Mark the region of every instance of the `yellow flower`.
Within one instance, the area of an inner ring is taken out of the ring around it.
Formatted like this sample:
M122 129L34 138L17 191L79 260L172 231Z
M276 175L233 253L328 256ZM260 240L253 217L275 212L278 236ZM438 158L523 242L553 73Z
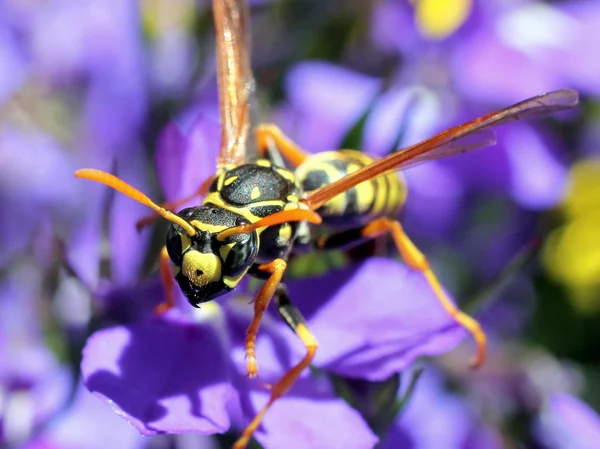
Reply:
M565 223L550 234L543 248L542 259L545 267L554 278L565 285L569 291L576 307L583 312L592 312L600 310L600 160L587 160L578 163L572 168L570 176L570 185L561 209L565 217Z
M418 30L425 36L434 39L443 39L451 34L459 28L467 19L472 9L472 0L413 0L415 5L415 19Z

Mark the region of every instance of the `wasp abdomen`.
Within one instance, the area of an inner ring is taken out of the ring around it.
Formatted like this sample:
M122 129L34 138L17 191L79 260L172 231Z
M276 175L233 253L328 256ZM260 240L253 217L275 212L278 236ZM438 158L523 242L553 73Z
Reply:
M317 212L322 216L325 223L337 227L350 227L362 225L378 217L395 215L404 203L407 193L405 185L396 173L388 173L359 184L334 198L321 207ZM361 152L350 150L343 150L314 154L296 169L295 174L302 189L306 192L313 191L324 185L330 184L363 167L372 163L373 159Z

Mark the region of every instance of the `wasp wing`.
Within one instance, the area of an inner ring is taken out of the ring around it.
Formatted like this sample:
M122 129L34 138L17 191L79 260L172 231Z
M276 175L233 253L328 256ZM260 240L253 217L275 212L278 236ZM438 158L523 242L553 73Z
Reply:
M254 87L254 82L250 66L250 42L248 12L248 7L245 0L214 0L213 4L217 46L217 70L221 124L222 130L220 151L217 162L218 167L230 164L238 165L245 161L245 150L249 127L250 101Z
M396 152L357 171L331 184L322 187L306 194L303 200L311 210L315 210L331 199L359 184L391 170L397 171L426 161L444 158L452 155L495 144L495 134L490 127L526 118L544 115L558 111L571 108L578 104L578 92L568 89L551 92L528 99L499 111L493 112L463 124L453 127L419 143Z

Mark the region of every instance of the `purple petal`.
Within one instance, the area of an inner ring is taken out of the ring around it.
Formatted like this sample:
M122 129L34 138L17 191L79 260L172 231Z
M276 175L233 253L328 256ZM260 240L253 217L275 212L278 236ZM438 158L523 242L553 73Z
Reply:
M441 118L442 109L439 99L434 92L420 86L413 86L408 88L399 88L388 91L378 99L365 125L364 136L365 149L380 157L384 156L393 149L402 131L401 142L402 147L414 144L431 136L436 129Z
M332 387L326 379L311 377L308 368L287 394L280 398L268 412L255 436L266 449L286 447L292 449L325 447L330 448L355 448L359 449L373 447L377 440L358 412L334 395ZM288 338L291 334L290 329L280 325L280 319L265 314L256 345L256 351L260 378L251 380L244 377L246 367L243 346L245 331L252 316L252 306L248 304L246 298L232 299L228 301L226 306L230 335L233 345L232 356L238 369L238 376L236 380L240 393L245 418L238 426L246 425L268 401L269 393L260 383L266 382L273 383L280 379L288 368L299 362L306 352L296 337Z
M463 212L465 189L463 182L452 169L438 162L431 162L409 169L404 173L409 190L406 204L403 210L402 222L411 235L439 236L448 235L460 221Z
M225 404L237 394L230 383L226 346L222 344L218 330L212 325L186 322L171 315L169 320L156 318L126 327L118 327L97 332L90 337L83 353L82 374L87 387L110 403L118 414L126 419L144 435L150 435L161 432L172 433L192 432L204 434L227 431L230 424Z
M166 198L171 201L183 198L195 192L205 180L215 173L217 156L219 151L220 129L216 123L206 119L203 115L199 115L192 123L188 130L175 122L168 125L160 136L156 157L159 178Z
M374 447L378 439L371 431L358 412L350 407L346 402L333 394L331 386L326 383L318 384L313 380L303 379L295 384L289 394L276 402L263 420L261 430L256 433L257 440L267 449L287 448L292 449L317 448L340 449L364 449ZM268 391L261 390L250 393L251 401L257 411L268 401Z
M2 23L0 26L0 66L2 69L0 72L0 106L4 103L22 83L27 71L25 55L16 38Z
M359 377L371 380L381 380L406 368L417 358L424 355L437 355L452 349L465 335L441 305L421 274L409 269L398 261L376 258L371 258L359 268L347 269L318 278L314 278L290 283L290 293L308 320L309 327L320 343L315 364L333 372L352 377Z
M422 47L422 38L417 32L414 25L414 12L412 6L405 2L398 2L394 0L385 0L377 3L372 16L372 20L370 28L371 33L371 37L375 45L385 52L394 52L401 53L410 52Z
M540 2L525 2L521 5L499 12L490 10L489 19L480 21L480 29L459 47L453 57L456 82L461 90L472 98L501 104L507 101L518 101L538 93L571 86L597 94L600 90L600 83L596 75L600 69L598 58L594 58L600 19L600 11L596 2L576 1L552 5Z
M400 447L408 439L412 444L405 446L416 449L434 448L439 449L465 449L472 447L491 449L499 449L503 447L501 439L485 426L463 398L449 393L444 389L441 377L430 369L425 371L418 383L413 396L391 431L385 438L381 449L390 449ZM478 446L474 443L486 444Z
M152 213L151 209L122 194L115 194L110 210L110 243L113 250L111 254L111 279L116 285L133 283L138 280L144 261L147 246L151 233L147 232L141 233L137 231L135 225L136 221ZM146 172L144 164L137 163L143 156L140 151L131 151L120 155L118 159L118 175L142 192L149 192L149 186L145 176Z
M379 89L381 81L377 79L331 64L313 61L298 64L288 71L285 82L286 92L292 107L298 111L301 116L301 129L296 129L298 138L298 144L311 151L332 149L338 146L343 136L365 111ZM311 134L306 132L310 130L316 131Z
M538 425L538 432L549 448L554 449L564 448L581 449L592 449L596 448L600 439L600 417L595 411L582 401L575 397L565 394L555 394L549 401Z
M120 418L98 398L81 386L73 403L66 413L61 416L40 436L24 447L26 449L100 449L108 447L116 449L130 449L143 447L145 443L142 436ZM102 434L102 438L97 437Z
M506 151L511 169L511 189L513 197L521 206L531 209L543 209L555 206L562 198L566 187L567 171L565 165L559 162L543 139L529 126L522 124L516 124L502 131L501 138Z

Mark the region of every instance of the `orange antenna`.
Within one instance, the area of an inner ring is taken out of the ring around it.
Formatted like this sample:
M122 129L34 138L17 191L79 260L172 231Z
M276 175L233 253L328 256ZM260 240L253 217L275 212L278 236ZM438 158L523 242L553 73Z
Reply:
M217 234L217 240L222 241L232 235L249 233L259 228L290 222L301 221L307 221L314 224L319 224L323 221L316 212L305 209L294 209L292 210L284 210L267 216L251 224L245 224L225 229Z
M95 181L106 185L120 192L136 201L149 207L162 217L180 226L191 236L197 235L194 227L180 217L154 203L151 199L141 192L120 179L109 173L94 169L82 169L75 172L75 177Z

